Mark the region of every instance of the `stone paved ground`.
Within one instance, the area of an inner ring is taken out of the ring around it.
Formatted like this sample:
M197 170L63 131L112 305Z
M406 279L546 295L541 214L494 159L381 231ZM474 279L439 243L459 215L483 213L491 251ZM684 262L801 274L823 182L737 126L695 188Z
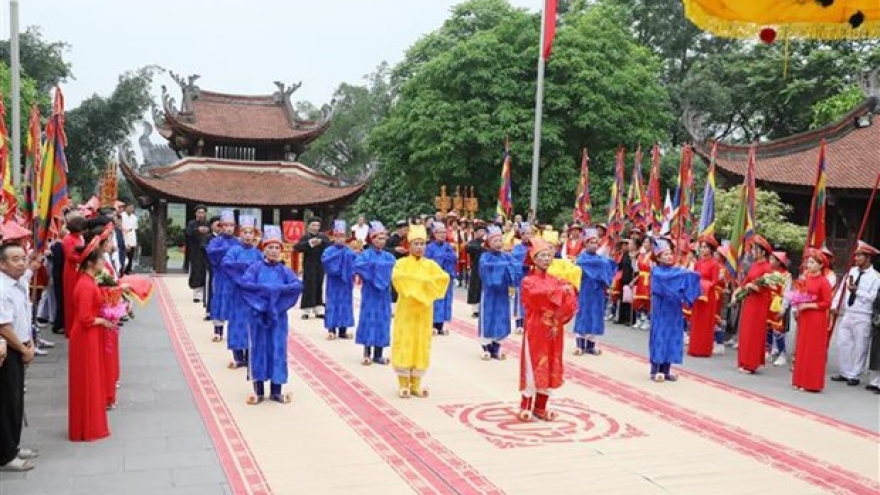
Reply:
M38 358L27 372L26 410L29 424L24 433L23 445L38 449L41 453L35 469L25 474L0 473L0 495L143 495L160 493L164 495L219 495L231 493L219 460L172 349L157 303L153 302L137 311L137 317L122 329L122 367L118 409L110 412L111 438L93 443L72 443L67 440L67 351L64 336L49 336L58 346L47 356Z
M591 418L576 429L579 441L565 444L568 422L549 430L517 430L506 418L515 398L516 353L506 363L487 363L477 360L469 311L457 300L453 336L436 339L428 382L434 389L430 399L401 401L394 396L393 376L388 368L360 366L353 343L324 341L319 321L302 322L292 311L291 377L294 405L243 405L247 387L241 371L227 371L225 346L209 343L209 329L186 294L184 278L169 276L164 298L158 296L123 329L121 406L110 414L112 438L92 444L73 444L66 440L66 364L63 338L54 336L59 346L29 368L25 444L43 452L36 469L24 475L0 473L0 495L136 494L323 493L534 493L585 493L587 486L571 480L590 478L589 493L678 494L772 493L777 494L868 493L880 485L876 432L880 431L878 396L831 382L823 395L792 392L786 368L767 368L759 377L736 374L733 355L703 360L687 359L681 383L656 386L644 378L645 332L614 326L605 340L612 348L601 358L567 356L571 375L557 402L570 419ZM815 413L861 428L853 429L810 414ZM603 438L590 437L603 428L618 431ZM513 337L508 348L514 354L521 338ZM186 360L181 368L175 350Z

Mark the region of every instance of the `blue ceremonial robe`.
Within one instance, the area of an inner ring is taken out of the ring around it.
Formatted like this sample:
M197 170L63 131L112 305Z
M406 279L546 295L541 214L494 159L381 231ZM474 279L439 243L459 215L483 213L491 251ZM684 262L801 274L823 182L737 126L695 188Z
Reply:
M436 300L433 305L433 324L448 322L452 320L453 285L451 282L456 276L457 257L451 245L446 242L441 242L433 241L426 246L425 257L434 261L446 272L450 275L450 283L447 288L446 294L444 298Z
M228 311L227 338L227 348L234 351L248 349L248 327L250 323L250 309L243 303L241 293L238 285L240 278L251 265L263 259L262 251L253 246L239 242L237 246L231 248L223 259L221 269L232 281L230 293L231 307Z
M353 297L355 253L351 248L345 245L339 245L334 243L327 247L322 254L321 260L326 276L326 287L324 327L329 330L354 327Z
M610 286L617 268L616 262L608 257L583 251L576 259L577 266L581 268L582 273L578 298L578 310L575 321L574 328L575 334L579 336L592 335L603 335L605 331L605 309L607 301L607 288Z
M522 276L522 267L511 254L505 252L485 251L480 258L479 267L479 273L482 284L482 289L478 325L480 338L495 341L499 341L507 337L511 330L510 289L519 286Z
M207 255L212 268L210 299L211 316L212 320L226 321L232 306L232 281L221 267L223 259L231 248L240 245L240 240L230 235L223 234L210 240L206 247Z
M683 358L683 334L684 318L682 308L683 304L691 305L701 294L699 273L678 267L658 265L652 268L650 281L651 293L651 323L649 339L649 358L652 363L661 364L669 363L680 364Z
M288 324L287 311L297 303L303 289L303 284L293 271L281 263L260 261L252 264L238 280L240 292L244 301L249 308L252 321L250 328L250 379L256 382L270 381L274 384L286 384L288 377L287 354Z
M370 247L355 258L355 272L362 279L360 311L356 332L356 343L368 347L388 347L390 343L391 309L391 276L396 259L393 255L385 251Z
M532 268L526 264L530 246L524 243L516 244L512 249L511 254L517 262L522 268L522 275L515 291L512 310L514 318L518 320L525 320L525 308L522 299L522 281Z

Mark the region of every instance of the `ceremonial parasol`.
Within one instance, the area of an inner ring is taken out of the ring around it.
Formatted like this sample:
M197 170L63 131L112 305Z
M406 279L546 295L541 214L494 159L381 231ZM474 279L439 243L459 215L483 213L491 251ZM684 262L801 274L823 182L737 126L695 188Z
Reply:
M771 43L776 37L777 31L783 39L800 38L828 40L873 38L880 37L880 1L871 0L683 0L686 17L701 29L718 36L745 38L760 36L761 41Z

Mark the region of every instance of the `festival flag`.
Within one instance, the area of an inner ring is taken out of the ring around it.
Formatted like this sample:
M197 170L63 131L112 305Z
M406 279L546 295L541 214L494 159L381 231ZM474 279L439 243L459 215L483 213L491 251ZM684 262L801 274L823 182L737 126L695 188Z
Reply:
M67 184L67 165L64 149L66 145L66 136L64 132L64 99L60 87L56 87L53 112L46 126L46 141L43 147L40 172L37 182L38 197L36 246L39 252L45 249L48 239L57 235L58 224L63 220L63 211L69 204Z
M623 195L625 167L625 152L623 147L618 148L615 170L615 175L611 191L611 205L610 203L607 225L608 226L607 233L612 238L616 238L622 233L625 214L625 207Z
M652 151L652 162L646 194L645 201L646 204L644 209L648 222L650 230L658 234L664 220L663 206L660 191L660 149L659 144L655 144Z
M671 226L673 219L673 214L674 208L669 189L667 189L663 208L662 213L662 222L660 228L660 233L664 234L668 234L671 230Z
M826 176L826 142L824 137L821 142L816 177L810 211L810 216L807 236L805 248L811 248L820 249L825 246L826 234L826 185L827 181Z
M647 226L647 205L645 201L644 184L641 166L642 158L641 147L639 146L636 152L632 180L629 189L627 201L627 213L632 222L633 226L635 226L643 228Z
M680 239L690 233L692 224L692 207L691 205L693 200L691 191L693 181L692 158L692 149L686 144L683 149L675 195L673 197L672 227L675 232L676 239Z
M542 56L545 61L549 59L551 53L556 31L557 14L558 0L545 0L544 20L543 31L543 39Z
M573 216L574 220L585 225L591 224L591 203L589 177L589 156L585 147L582 154L581 172L576 197L576 201Z
M701 210L698 236L710 236L714 235L715 227L715 205L716 185L715 174L717 151L717 143L714 143L711 151L709 169L707 175L707 179L704 191L702 208Z
M740 191L740 195L734 217L729 248L726 254L726 266L730 273L738 274L755 233L755 161L755 144L750 147L747 169Z
M38 109L36 103L31 107L25 153L26 157L26 161L24 191L24 203L22 211L25 223L30 229L34 229L35 212L37 208L37 202L35 184L40 172L41 152L41 139L40 118Z
M6 117L2 94L0 94L0 181L3 181L0 185L0 224L14 219L18 210L18 203L12 178L12 167L10 163L10 142L5 121Z
M509 141L506 141L503 156L503 160L501 178L501 183L499 189L496 208L496 214L501 216L507 219L512 217L513 204L512 203L511 178L511 160L509 148Z

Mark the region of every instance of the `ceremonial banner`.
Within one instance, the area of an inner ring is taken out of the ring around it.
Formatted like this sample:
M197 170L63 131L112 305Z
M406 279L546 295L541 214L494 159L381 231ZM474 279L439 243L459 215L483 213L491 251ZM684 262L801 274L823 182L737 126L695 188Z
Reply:
M67 165L64 149L66 145L66 137L64 131L64 103L63 94L60 87L56 87L53 111L46 128L46 142L43 148L40 173L38 178L37 193L39 203L37 211L37 248L40 252L45 249L47 240L58 235L57 228L58 224L63 221L63 211L69 204L67 181Z
M826 236L826 184L827 180L826 175L826 140L822 139L820 147L817 171L810 211L810 216L806 243L805 248L813 248L820 249L825 246Z
M715 143L712 148L710 159L710 163L703 198L703 202L700 217L699 230L699 236L707 236L714 235L715 225L715 205L716 185L715 174L717 150L717 143Z

